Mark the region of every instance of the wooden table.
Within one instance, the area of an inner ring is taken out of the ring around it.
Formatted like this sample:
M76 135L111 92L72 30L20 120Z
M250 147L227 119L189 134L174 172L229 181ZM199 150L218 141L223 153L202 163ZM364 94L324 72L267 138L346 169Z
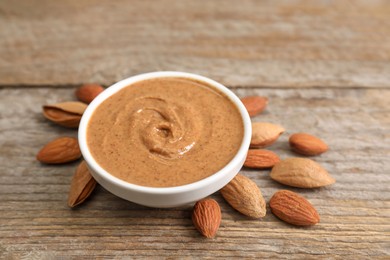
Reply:
M160 258L261 258L316 259L320 258L355 259L390 259L390 1L186 1L174 0L152 1L49 1L19 1L5 0L0 3L0 258L5 259ZM38 150L50 140L60 136L76 136L77 132L56 126L44 119L40 111L43 104L72 100L75 87L86 82L97 82L107 86L123 78L140 73L160 70L177 70L202 74L228 85L238 96L262 95L270 98L268 109L252 120L282 124L288 130L271 149L283 158L298 156L289 150L287 141L290 134L301 131L309 132L327 141L330 151L313 159L325 167L338 182L330 187L312 190L290 188L272 181L267 170L241 170L257 183L267 201L278 189L290 189L308 198L321 214L321 222L314 227L300 228L283 223L270 212L261 220L248 219L231 208L218 193L211 196L221 204L223 219L217 237L211 240L203 238L194 228L190 219L192 206L168 209L147 208L121 199L98 187L87 202L72 211L66 204L70 181L78 162L61 166L45 166L36 161L35 156Z

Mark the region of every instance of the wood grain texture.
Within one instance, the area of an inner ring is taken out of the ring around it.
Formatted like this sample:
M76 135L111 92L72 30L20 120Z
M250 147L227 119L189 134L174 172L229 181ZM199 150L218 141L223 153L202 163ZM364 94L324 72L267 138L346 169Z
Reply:
M60 136L76 136L76 131L58 127L45 120L41 114L41 104L73 99L73 89L28 88L24 89L2 88L0 92L0 259L78 259L95 258L118 259L134 257L153 258L224 258L333 259L388 259L390 239L390 134L390 90L378 89L251 89L237 88L233 90L240 96L257 94L269 97L270 101L266 111L252 120L282 124L288 131L269 149L284 157L299 156L290 151L288 145L288 136L293 133L303 131L314 134L328 143L330 149L327 153L313 158L326 168L337 180L336 184L326 188L311 190L291 188L276 183L270 179L268 170L242 170L243 174L255 181L260 187L267 202L276 190L288 188L306 197L317 209L321 217L321 222L312 228L299 228L283 223L271 214L269 207L267 216L261 220L250 220L233 210L223 199L219 193L212 195L222 206L222 223L216 238L212 240L205 239L196 231L191 222L191 206L169 209L155 209L143 207L121 199L98 187L87 202L74 210L68 208L66 204L70 182L77 163L61 166L44 166L34 159L39 149L50 140Z
M149 71L170 70L188 71L208 76L229 86L324 87L390 87L390 2L385 0L337 1L320 0L316 1L266 1L246 0L238 2L233 0L221 1L186 1L176 0L146 1L142 0L134 1L116 0L87 1L69 0L61 1L39 0L24 1L2 0L0 4L0 85L17 86L23 85L36 86L76 85L87 82L96 82L107 85L129 76Z

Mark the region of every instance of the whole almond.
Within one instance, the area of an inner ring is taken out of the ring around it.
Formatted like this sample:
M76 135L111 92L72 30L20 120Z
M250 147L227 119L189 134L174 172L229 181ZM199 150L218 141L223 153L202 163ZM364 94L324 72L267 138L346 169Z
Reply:
M250 146L254 148L262 148L267 147L273 144L285 130L284 128L278 125L270 123L260 122L254 122L256 123L252 123L252 136Z
M55 123L62 126L72 128L77 128L84 112L87 107L87 105L83 103L79 102L65 102L61 103L53 104L43 106L43 114L46 118Z
M79 100L88 104L92 102L94 98L100 94L104 89L101 85L97 84L84 84L75 91L75 94L76 96Z
M308 226L317 224L320 220L320 217L318 213L311 203L303 197L291 191L285 190L280 190L274 194L269 203L272 213L282 220L286 222L294 225L303 226Z
M310 156L322 154L328 150L328 148L327 144L320 139L312 135L305 133L297 133L290 136L289 141L290 147L297 153Z
M220 190L222 195L227 202L235 209L241 213L252 218L260 218L266 216L266 204L264 199L259 188L256 183L241 174L237 174L233 180Z
M256 149L250 149L247 154L246 161L245 159L244 165L245 167L252 168L264 169L273 167L276 163L280 162L280 159L278 155L273 152L268 150Z
M43 147L38 153L36 157L38 161L48 164L58 164L70 162L78 159L81 157L81 153L77 139L70 137L61 137L50 142Z
M221 210L219 204L213 199L204 199L197 202L194 206L192 216L192 220L194 225L199 232L204 236L208 238L212 238L215 237L221 222Z
M324 186L329 185L335 183L335 179L331 177L329 173L320 165L314 161L306 158L288 158L276 164L272 169L270 176L273 180L283 184L295 187L304 188L315 188Z
M242 98L241 99L242 102L246 108L248 112L251 117L256 116L256 115L261 113L266 107L268 103L268 98L260 96L250 96Z
M74 207L80 204L86 200L90 195L96 186L96 182L88 170L86 162L82 161L78 167L72 179L71 185L68 197L68 207Z

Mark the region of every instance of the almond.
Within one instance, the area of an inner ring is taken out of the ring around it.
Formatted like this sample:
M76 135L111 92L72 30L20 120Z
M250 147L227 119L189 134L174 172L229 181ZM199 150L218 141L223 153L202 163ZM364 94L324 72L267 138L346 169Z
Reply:
M273 144L285 130L284 128L278 125L270 123L260 122L254 122L256 123L252 123L252 137L251 141L250 146L256 148L262 148L267 147Z
M305 133L297 133L290 136L289 141L290 147L297 153L310 156L322 154L328 150L328 148L327 144L320 139L312 135Z
M272 213L282 220L286 222L294 225L303 226L308 226L317 224L320 220L320 217L318 213L311 203L303 197L291 191L285 190L280 190L274 194L269 203Z
M268 98L260 96L249 96L247 97L241 98L242 103L243 103L246 108L248 112L251 117L255 116L263 111L266 107L268 103Z
M92 102L94 98L104 91L104 89L101 85L97 84L84 84L75 91L75 94L76 96L79 100L88 104Z
M78 167L72 179L70 190L68 197L68 207L74 207L80 204L86 200L90 195L96 186L96 182L90 173L87 166L86 162L82 161Z
M84 112L87 107L87 105L83 103L79 102L65 102L49 105L43 106L43 114L46 118L55 123L62 126L72 128L77 128Z
M245 167L252 168L264 169L273 167L274 165L280 161L280 159L278 155L273 152L268 150L254 149L250 149L247 154L246 161L245 159L244 165Z
M221 222L221 210L219 204L213 199L204 199L197 202L194 206L192 216L192 220L194 225L199 232L204 236L208 238L212 238L215 237Z
M58 164L70 162L78 159L81 157L81 153L77 139L70 137L61 137L50 142L42 148L39 152L36 157L38 161L48 164Z
M235 209L241 213L252 218L260 218L266 216L266 204L264 199L259 188L256 183L241 174L237 174L233 180L220 190L222 195L227 202Z
M335 183L335 179L331 177L329 173L320 165L314 161L306 158L288 158L276 164L272 169L270 176L273 180L283 184L295 187L304 188L315 188L324 186L329 185Z

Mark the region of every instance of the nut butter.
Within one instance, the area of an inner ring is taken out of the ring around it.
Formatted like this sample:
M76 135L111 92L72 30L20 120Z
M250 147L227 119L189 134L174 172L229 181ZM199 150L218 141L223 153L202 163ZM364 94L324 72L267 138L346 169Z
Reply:
M195 182L205 178L215 173L224 167L236 154L243 140L244 128L241 116L237 108L225 95L206 83L187 78L163 77L136 82L114 94L97 107L90 120L87 127L87 143L92 155L100 166L116 177L133 184L152 187L170 187L183 185Z

